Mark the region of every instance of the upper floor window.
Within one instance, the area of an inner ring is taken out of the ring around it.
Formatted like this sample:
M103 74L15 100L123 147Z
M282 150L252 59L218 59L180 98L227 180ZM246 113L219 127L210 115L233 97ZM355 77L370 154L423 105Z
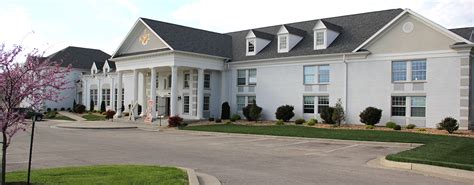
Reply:
M237 85L256 85L257 81L257 74L256 69L240 69L242 70L237 70Z
M184 74L184 88L189 88L189 86L190 74Z
M315 43L316 47L320 46L324 46L325 42L323 41L325 40L324 37L324 31L316 31L315 34Z
M409 81L409 79L412 81L421 81L426 80L426 60L416 60L412 61L396 61L392 62L392 81L394 82L398 82Z
M304 84L308 84L325 83L329 83L330 81L330 66L328 65L319 65L317 66L304 66Z
M247 55L255 55L255 39L248 39L247 42Z
M205 88L209 89L210 87L211 74L204 74L204 88Z
M279 52L287 52L288 50L288 36L284 35L285 36L279 36Z

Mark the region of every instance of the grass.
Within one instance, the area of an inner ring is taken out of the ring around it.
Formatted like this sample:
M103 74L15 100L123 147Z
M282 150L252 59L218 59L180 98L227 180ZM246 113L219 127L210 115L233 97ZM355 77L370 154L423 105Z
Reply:
M61 184L65 185L86 184L112 184L116 185L135 184L147 184L166 185L170 184L183 185L188 184L187 175L185 171L172 167L147 166L139 165L100 165L98 166L71 167L46 169L33 170L31 178L33 184ZM26 181L26 171L20 171L18 172L11 172L7 173L6 178L7 182L17 182Z
M49 119L61 120L74 121L76 121L76 120L69 117L62 115L58 114L54 117Z
M413 143L420 143L425 145L395 154L388 155L387 159L396 161L420 163L448 167L474 171L474 138L469 138L441 135L434 135L405 132L389 131L367 130L331 129L306 127L300 126L260 126L238 125L206 125L186 127L181 129L186 130L235 133L265 135L285 136L298 137L352 140L390 142Z
M88 121L101 121L105 120L105 115L93 114L90 113L82 116L82 117Z

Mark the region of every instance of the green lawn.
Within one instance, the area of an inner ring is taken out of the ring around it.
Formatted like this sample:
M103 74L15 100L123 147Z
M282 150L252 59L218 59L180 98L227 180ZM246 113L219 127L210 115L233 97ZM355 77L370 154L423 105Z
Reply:
M387 159L396 161L421 163L456 168L474 171L474 138L469 138L450 136L425 134L394 131L360 130L338 129L333 129L315 128L299 126L253 126L243 125L228 124L224 125L209 125L193 126L181 128L185 130L206 131L216 132L239 133L263 135L288 136L295 137L322 138L334 139L372 141L412 143L421 143L426 145L409 150L387 156Z
M93 114L89 114L91 113L81 116L88 121L101 121L105 120L105 115Z
M188 184L187 175L185 171L172 167L147 166L139 165L105 165L103 166L95 166L73 167L46 169L33 170L31 178L33 184L61 184L65 185L86 184L112 184L116 185L141 184L146 184L167 185L171 184L182 185ZM6 178L7 182L15 182L26 181L26 172L21 171L19 172L8 172Z
M62 115L58 114L54 117L49 119L61 120L74 121L76 121L76 120L69 117Z

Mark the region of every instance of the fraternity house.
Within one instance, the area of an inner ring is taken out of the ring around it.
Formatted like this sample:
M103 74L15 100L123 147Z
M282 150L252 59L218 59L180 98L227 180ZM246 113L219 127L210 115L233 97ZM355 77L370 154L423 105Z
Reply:
M387 10L264 27L228 33L217 33L144 18L139 18L118 48L104 64L93 63L89 74L82 76L81 102L89 109L91 105L99 107L103 100L109 109L116 110L118 118L125 112L130 111L129 105L140 104L142 110L151 110L153 116L179 115L186 119L201 119L220 116L222 102L229 102L232 113L242 113L242 108L254 100L263 108L262 119L274 120L277 107L287 104L294 106L295 118L319 118L319 114L324 107L333 106L340 99L346 112L346 123L360 123L358 114L368 106L383 109L381 123L393 121L401 125L414 124L418 127L434 127L443 118L449 116L459 119L461 128L474 128L473 95L471 80L473 76L473 28L447 29L408 9Z

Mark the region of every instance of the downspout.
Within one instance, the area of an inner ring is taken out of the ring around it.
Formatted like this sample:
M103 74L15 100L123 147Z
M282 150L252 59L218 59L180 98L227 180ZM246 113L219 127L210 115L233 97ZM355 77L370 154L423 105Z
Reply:
M344 105L344 109L346 113L346 117L347 117L348 109L348 65L346 59L346 54L343 54L343 55L342 59L344 64L345 70L345 74L344 72L345 77L345 81L344 86L345 84L344 91L344 101L345 101Z

